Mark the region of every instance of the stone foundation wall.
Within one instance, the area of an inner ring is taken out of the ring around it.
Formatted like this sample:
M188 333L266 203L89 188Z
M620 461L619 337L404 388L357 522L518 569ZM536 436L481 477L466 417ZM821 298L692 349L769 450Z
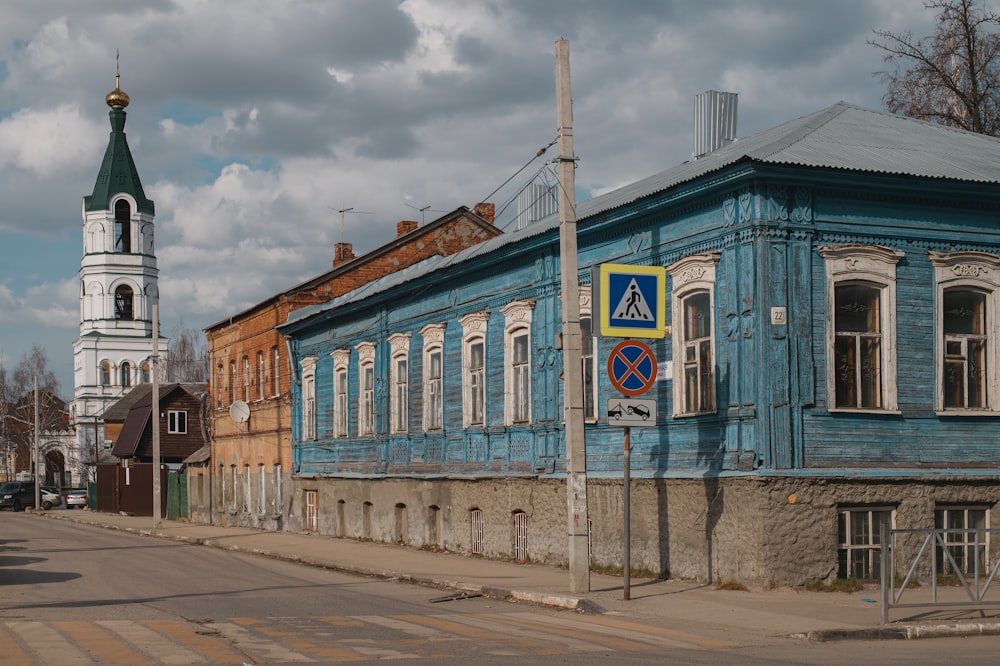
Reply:
M896 508L896 528L932 528L937 507L967 505L990 506L990 525L1000 525L995 505L1000 496L1000 479L826 479L750 476L730 478L684 479L633 479L631 498L631 562L633 570L707 582L736 581L757 589L796 585L836 577L838 568L838 514L842 508L887 506ZM527 514L527 549L529 561L565 566L567 543L565 482L561 479L515 478L457 479L405 479L293 478L284 523L286 529L308 531L304 491L315 491L317 502L316 533L472 554L471 510L482 510L484 529L481 556L492 558L514 558L514 513ZM623 560L623 504L621 480L593 478L587 483L593 565L619 569ZM899 557L913 556L917 545L900 544ZM991 543L991 558L1000 555L999 543Z

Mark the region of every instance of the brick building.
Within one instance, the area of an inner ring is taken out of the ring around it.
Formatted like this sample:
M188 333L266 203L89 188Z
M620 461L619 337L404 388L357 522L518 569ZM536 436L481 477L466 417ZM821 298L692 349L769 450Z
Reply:
M395 239L372 251L356 258L349 243L336 244L332 269L206 328L210 368L208 425L212 453L209 465L193 467L190 483L202 489L209 482L212 492L192 492L191 514L224 525L238 525L282 530L290 504L281 488L288 487L291 464L291 389L286 343L275 327L285 322L289 313L305 306L323 303L372 281L435 256L447 256L501 234L493 223L494 205L481 202L472 211L463 206L422 226L414 221L399 221Z

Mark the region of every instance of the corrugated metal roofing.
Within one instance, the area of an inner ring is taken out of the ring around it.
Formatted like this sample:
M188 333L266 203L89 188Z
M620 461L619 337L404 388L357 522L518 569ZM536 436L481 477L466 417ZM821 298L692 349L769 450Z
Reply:
M686 162L606 194L577 203L577 222L623 206L746 160L761 163L820 168L1000 184L1000 139L839 102L827 108L738 140L699 159ZM559 228L558 215L552 215L520 230L499 236L448 257L436 257L376 281L327 303L300 309L289 316L289 323L380 293L413 278L486 255L505 245Z

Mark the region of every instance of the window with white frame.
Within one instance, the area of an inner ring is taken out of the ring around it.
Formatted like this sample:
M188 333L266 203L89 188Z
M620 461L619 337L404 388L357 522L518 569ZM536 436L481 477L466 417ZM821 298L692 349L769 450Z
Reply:
M272 347L273 357L272 367L273 383L273 395L276 397L280 395L280 356L278 346Z
M266 498L266 472L264 464L258 464L258 477L257 500L257 514L265 514Z
M249 355L243 355L243 385L244 389L243 394L243 400L248 403L250 402L251 380L251 373Z
M510 425L531 422L531 337L530 330L535 300L529 299L514 301L501 308L505 321L505 365L504 369L505 389L505 422Z
M423 339L423 427L424 431L441 430L443 426L443 347L445 324L431 324L422 328L420 332Z
M838 578L847 579L876 580L880 578L881 531L883 522L887 521L890 529L894 527L895 513L893 507L846 507L839 510L838 535L839 542L838 557L839 564Z
M877 246L845 245L823 247L818 250L826 262L827 296L827 393L828 409L835 410L897 411L896 360L896 265L904 253Z
M938 384L936 394L936 409L940 412L1000 412L1000 391L998 387L999 365L996 336L997 314L1000 304L1000 259L995 255L979 252L932 253L930 258L935 270L936 295L936 339Z
M359 361L359 374L358 381L359 385L358 400L358 431L361 436L370 436L374 434L374 388L375 384L374 365L374 343L364 342L356 345Z
M244 486L243 511L249 513L252 507L252 497L253 483L251 473L251 468L249 464L244 464L243 484Z
M316 397L315 374L317 360L315 356L305 357L301 362L302 376L302 394L301 433L302 441L314 440L316 436Z
M258 394L258 399L262 401L265 397L266 376L265 371L264 355L263 351L257 351L257 372Z
M187 411L183 410L167 410L167 430L168 434L187 434Z
M349 433L348 370L350 350L337 350L332 353L334 364L334 437L347 437Z
M236 401L238 396L237 389L237 378L238 380L236 360L232 360L230 363L230 404Z
M409 390L408 357L411 334L398 333L389 337L388 341L390 346L390 383L391 387L390 402L390 432L395 433L404 433L408 431L408 410Z
M463 427L485 425L486 392L485 388L486 330L490 312L483 311L467 314L459 319L463 332L462 361L463 417Z
M282 465L276 463L273 467L274 505L273 503L275 514L279 514L282 512L283 500L282 469Z
M666 268L672 280L671 307L672 324L671 331L674 354L673 371L673 416L684 416L708 413L716 411L715 384L715 345L714 296L717 264L720 256L718 252L687 256Z
M593 326L591 296L591 286L580 286L580 313L579 318L581 338L581 353L584 419L588 421L593 421L597 420L596 402L597 398L596 367L596 338L593 331Z
M942 575L971 574L975 571L978 557L978 570L981 574L989 570L989 507L981 505L959 506L938 507L935 511L935 529L945 530L943 536L945 547L938 546L936 552L938 573Z

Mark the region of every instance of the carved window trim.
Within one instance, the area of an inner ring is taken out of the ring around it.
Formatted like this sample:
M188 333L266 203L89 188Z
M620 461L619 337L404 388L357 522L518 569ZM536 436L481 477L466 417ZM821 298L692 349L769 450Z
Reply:
M301 432L302 441L315 440L317 435L316 420L316 367L318 359L316 356L307 356L301 360L302 386Z
M677 418L717 412L716 368L717 352L714 296L716 280L716 269L721 253L703 253L682 258L665 268L672 280L671 303L671 342L673 351L672 380L673 416ZM707 293L709 322L707 339L689 339L685 328L685 313L689 305L689 300ZM696 385L703 388L704 392L696 390L693 394L686 380L690 363L684 362L689 348L695 351L694 365ZM697 363L699 358L704 358L704 354L708 354L708 366L707 370ZM688 404L696 404L694 408L688 408Z
M463 409L463 427L480 427L485 426L486 422L487 389L486 382L487 355L486 336L490 312L482 311L468 314L458 319L463 329L462 354ZM474 347L481 347L481 354L474 354Z
M960 251L947 253L931 252L929 258L934 268L935 288L935 408L940 415L997 415L1000 411L1000 354L997 350L1000 304L1000 257L990 253L971 251ZM944 386L946 381L947 346L944 309L945 293L951 290L978 292L985 297L985 328L984 332L986 356L983 366L986 376L983 383L986 395L981 407L946 407L946 394Z
M818 251L825 261L826 285L826 373L827 409L832 412L853 412L898 413L896 303L896 265L905 253L880 246L851 244L847 245L821 247ZM881 407L836 407L837 357L835 353L836 343L836 291L838 286L848 286L852 284L873 287L879 291L880 308L879 323L882 342L880 353L879 386L881 393Z
M500 310L505 318L504 378L505 410L505 423L508 425L530 423L532 419L532 348L531 327L533 310L535 303L534 299L511 301Z
M360 436L372 436L374 432L375 376L374 368L375 346L373 342L362 342L354 347L358 354L358 364L359 368L358 375L358 431Z
M390 432L394 434L400 434L408 432L409 426L409 365L408 361L411 333L396 333L389 337L388 341L390 346Z
M443 429L444 349L444 335L446 324L442 323L425 325L420 331L423 341L423 431L439 431Z
M343 438L349 436L349 400L348 389L350 349L337 349L330 354L333 360L334 426L333 437Z

